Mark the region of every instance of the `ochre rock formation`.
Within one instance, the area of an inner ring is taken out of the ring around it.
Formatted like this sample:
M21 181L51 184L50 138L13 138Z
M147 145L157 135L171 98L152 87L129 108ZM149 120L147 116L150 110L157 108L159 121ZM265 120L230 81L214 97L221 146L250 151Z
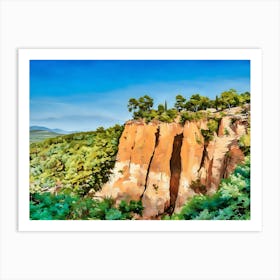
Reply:
M153 217L158 215L158 213L162 213L170 206L171 178L171 167L170 161L172 156L174 139L176 136L182 134L183 127L176 123L169 124L167 123L163 123L159 125L159 136L157 145L156 145L149 170L147 183L145 191L143 194L142 202L144 207L144 217ZM179 178L180 174L179 172L178 176Z
M238 146L238 140L247 130L248 122L243 119L232 119L229 115L220 119L218 131L214 132L213 139L207 142L203 137L200 129L207 129L207 121L203 120L197 121L187 121L184 126L176 122L172 123L151 122L147 124L142 121L130 121L126 123L125 128L120 139L119 148L116 162L109 181L103 187L98 195L104 197L113 197L118 203L122 200L142 200L144 208L143 219L155 219L164 213L171 213L179 211L189 198L198 193L210 194L216 191L222 178L226 178L245 157Z

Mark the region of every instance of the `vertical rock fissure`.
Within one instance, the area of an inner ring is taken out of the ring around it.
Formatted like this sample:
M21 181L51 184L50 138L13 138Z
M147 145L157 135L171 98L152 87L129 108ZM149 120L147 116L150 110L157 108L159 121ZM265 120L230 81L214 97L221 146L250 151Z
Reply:
M207 156L207 149L208 143L207 143L205 144L204 145L203 152L201 160L199 170L198 168L198 173L204 165L205 160Z
M222 118L218 120L218 126L216 132L218 135L218 131L219 132L222 120Z
M160 128L159 125L155 134L155 143L152 155L151 156L148 166L145 180L144 190L140 198L142 201L142 198L146 190L147 186L148 178L150 170L151 165L155 152L157 145L158 147L159 139L160 132Z
M175 205L178 193L180 179L181 171L181 150L183 138L183 133L178 135L174 136L173 148L171 157L170 162L170 174L171 172L170 179L170 190L169 188L170 194L170 205L167 211L170 214L172 214L175 208Z

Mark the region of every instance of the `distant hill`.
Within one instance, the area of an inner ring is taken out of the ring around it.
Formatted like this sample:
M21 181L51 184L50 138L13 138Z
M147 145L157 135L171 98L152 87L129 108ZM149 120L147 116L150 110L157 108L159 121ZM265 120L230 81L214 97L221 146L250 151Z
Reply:
M42 141L48 138L53 138L62 135L74 133L73 131L66 131L59 129L51 129L47 127L41 126L31 126L30 129L30 143L32 143Z
M58 136L62 134L59 134L51 131L43 130L30 130L30 143L32 143L42 141L48 138L53 138Z
M46 131L53 132L59 134L70 134L78 132L76 131L67 131L60 129L57 128L53 129L47 127L41 126L31 126L30 129L30 131Z

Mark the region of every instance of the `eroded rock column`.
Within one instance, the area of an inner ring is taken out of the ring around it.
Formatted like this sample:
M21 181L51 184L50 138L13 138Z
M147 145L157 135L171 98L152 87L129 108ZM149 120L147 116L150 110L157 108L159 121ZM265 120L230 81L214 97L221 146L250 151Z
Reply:
M186 122L183 129L183 141L181 149L181 174L179 186L178 194L175 206L175 212L182 206L183 206L188 198L194 195L194 191L190 187L192 181L196 181L198 178L198 171L200 168L203 152L204 144L204 140L202 135L200 131L199 124L195 122Z
M171 174L170 169L170 160L172 155L174 136L181 134L183 129L181 125L175 123L169 124L165 123L161 123L159 127L159 139L157 147L155 149L153 158L150 167L148 176L146 189L144 193L142 198L142 202L144 207L144 212L143 214L144 218L151 218L163 213L170 205L170 178Z
M113 173L108 183L103 186L101 194L104 196L110 196L118 201L122 200L139 200L144 191L148 168L155 148L156 140L156 136L158 129L158 125L151 123L147 124L143 123L133 123L131 124L127 124L120 140L119 149L115 166L113 170Z

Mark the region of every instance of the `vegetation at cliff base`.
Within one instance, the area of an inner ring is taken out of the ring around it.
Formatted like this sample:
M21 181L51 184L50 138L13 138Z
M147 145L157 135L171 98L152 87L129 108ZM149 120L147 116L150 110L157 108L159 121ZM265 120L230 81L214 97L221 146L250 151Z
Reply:
M135 215L142 215L143 207L141 201L131 201L128 203L122 200L119 205L115 207L115 202L113 199L107 198L100 200L93 199L89 197L81 197L77 195L61 194L55 195L47 192L45 193L38 193L31 195L30 204L30 219L33 220L101 220L124 220L133 219Z
M212 195L197 195L190 199L181 210L180 213L174 214L170 217L165 215L162 219L183 220L246 220L250 219L250 157L247 156L244 163L237 166L235 170L228 178L221 181L218 191Z

